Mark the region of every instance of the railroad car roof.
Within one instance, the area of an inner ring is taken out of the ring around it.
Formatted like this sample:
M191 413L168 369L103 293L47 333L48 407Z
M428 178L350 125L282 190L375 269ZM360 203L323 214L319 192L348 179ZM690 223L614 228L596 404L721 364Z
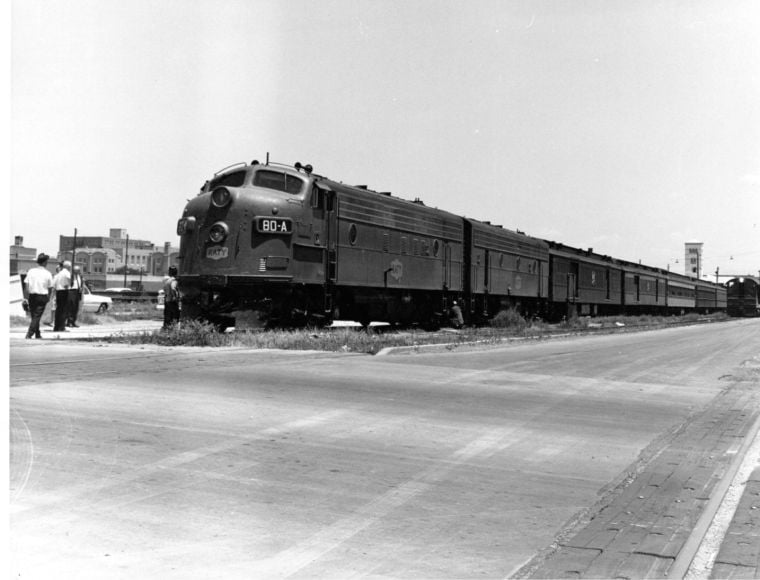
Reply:
M616 267L622 270L622 266L610 256L594 253L592 248L584 249L572 247L558 242L548 241L549 249L549 254L569 258L581 259L585 262L590 262L603 265L607 267Z
M394 196L387 192L378 192L368 188L349 185L322 178L316 184L337 192L340 202L338 208L338 217L385 228L402 230L445 239L458 239L462 237L463 223L461 217L447 211L427 206L419 200L413 201Z
M684 288L693 290L695 286L693 282L690 282L682 280L677 280L670 277L668 281L669 286L674 287Z
M356 221L383 228L404 230L420 234L448 238L461 238L463 228L461 218L449 213L419 205L397 198L392 198L374 195L359 191L347 190L341 192L338 213L339 219Z
M462 218L471 224L473 233L473 241L476 245L493 247L494 249L506 251L531 251L546 254L548 250L548 244L543 240L529 236L521 232L507 229L499 225L495 225L469 218Z

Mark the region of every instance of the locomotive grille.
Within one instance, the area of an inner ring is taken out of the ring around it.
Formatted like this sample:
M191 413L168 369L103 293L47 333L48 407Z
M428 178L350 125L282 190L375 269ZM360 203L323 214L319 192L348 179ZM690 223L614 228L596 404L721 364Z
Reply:
M265 272L268 270L280 270L287 269L289 264L289 257L272 256L268 256L260 258L259 263L259 272Z

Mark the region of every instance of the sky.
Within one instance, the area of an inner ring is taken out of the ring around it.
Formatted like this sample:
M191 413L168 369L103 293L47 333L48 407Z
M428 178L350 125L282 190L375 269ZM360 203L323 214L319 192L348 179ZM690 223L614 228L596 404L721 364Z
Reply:
M234 163L256 159L313 164L316 173L408 199L421 198L427 205L623 259L683 272L685 241L704 242L703 274L758 274L760 266L760 14L757 0L676 0L632 2L628 0L371 0L13 0L11 6L11 127L8 243L21 234L25 246L56 255L60 235L106 236L111 228L125 228L131 238L178 245L175 229L185 203L215 171Z

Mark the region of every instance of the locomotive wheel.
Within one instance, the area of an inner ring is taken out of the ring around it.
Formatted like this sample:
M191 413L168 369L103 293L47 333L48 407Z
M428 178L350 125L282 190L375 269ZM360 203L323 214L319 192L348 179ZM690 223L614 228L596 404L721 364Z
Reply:
M437 313L433 313L427 320L423 327L425 330L433 332L440 330L442 325L441 320L441 316Z
M180 314L181 320L194 320L203 319L203 311L197 303L193 302L189 302L183 301L181 304L181 312Z
M230 327L234 326L234 318L224 317L212 317L214 318L209 318L209 322L214 325L215 329L220 333L224 333Z

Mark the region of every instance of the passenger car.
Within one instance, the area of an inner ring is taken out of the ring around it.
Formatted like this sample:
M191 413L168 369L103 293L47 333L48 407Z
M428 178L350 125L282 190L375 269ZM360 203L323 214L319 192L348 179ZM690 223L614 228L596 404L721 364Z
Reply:
M98 295L91 292L89 288L85 285L83 288L82 304L81 308L82 312L103 313L107 311L112 306L112 299L107 296Z

